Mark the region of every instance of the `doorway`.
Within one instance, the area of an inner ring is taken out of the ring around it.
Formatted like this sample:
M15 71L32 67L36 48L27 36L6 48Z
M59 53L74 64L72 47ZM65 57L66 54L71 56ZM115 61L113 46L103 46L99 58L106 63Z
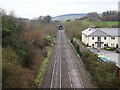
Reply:
M97 48L101 48L101 43L97 43Z

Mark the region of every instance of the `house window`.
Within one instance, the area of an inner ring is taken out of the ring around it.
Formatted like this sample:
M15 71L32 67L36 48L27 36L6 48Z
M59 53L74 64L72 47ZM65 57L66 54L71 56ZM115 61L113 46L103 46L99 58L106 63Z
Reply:
M94 44L91 45L94 47Z
M97 40L100 41L101 41L101 37L97 37Z
M104 44L104 47L108 46L106 45L108 44Z
M106 40L106 37L104 37L104 40Z
M110 38L114 40L115 38L116 37L112 37Z
M94 37L92 37L92 40L94 40Z

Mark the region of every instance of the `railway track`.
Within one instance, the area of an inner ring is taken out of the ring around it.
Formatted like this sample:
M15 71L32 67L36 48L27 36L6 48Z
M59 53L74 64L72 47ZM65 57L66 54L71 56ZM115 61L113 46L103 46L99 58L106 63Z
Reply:
M73 50L73 49L70 44L68 40L67 39L65 32L61 30L62 31L58 31L55 45L54 49L53 54L47 68L47 70L42 86L42 88L83 88L81 89L88 88L93 88L93 86L90 81L87 75L87 73L84 68L82 64L78 59L77 56Z
M69 72L67 73L69 73L69 77L71 82L71 88L84 88L84 86L80 77L79 72L78 74L78 69L74 61L74 59L75 59L73 54L72 53L71 49L72 49L68 41L67 42L67 38L64 32L60 32L62 33L62 39L64 39L64 43L63 44L65 45L64 50L66 57L66 58L68 65Z
M55 49L56 47L55 52L55 57L52 59L55 59L52 73L51 83L50 88L61 88L61 33L58 33L57 39L55 39L59 41L56 42L56 46Z

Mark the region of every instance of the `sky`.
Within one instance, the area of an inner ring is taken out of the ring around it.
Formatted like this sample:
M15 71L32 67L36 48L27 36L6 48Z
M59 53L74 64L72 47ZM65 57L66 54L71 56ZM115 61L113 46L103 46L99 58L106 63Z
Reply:
M8 14L11 10L14 11L16 16L19 17L30 18L28 19L36 18L40 16L44 16L49 15L53 17L56 16L66 14L77 13L81 13L96 12L101 13L108 10L118 10L118 3L120 0L0 0L0 8L5 9Z

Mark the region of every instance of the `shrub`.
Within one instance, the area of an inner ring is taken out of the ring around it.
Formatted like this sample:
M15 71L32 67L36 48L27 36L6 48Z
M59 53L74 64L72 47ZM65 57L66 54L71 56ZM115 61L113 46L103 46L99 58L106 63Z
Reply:
M2 55L2 62L3 60L2 65L2 78L3 88L25 88L29 87L30 83L32 83L32 79L33 77L31 72L30 71L30 70L23 68L19 65L20 63L20 61L17 55L13 50L8 48L4 48L2 52L3 52Z
M81 57L87 69L90 73L90 74L95 82L98 88L115 88L119 87L119 81L120 81L118 77L117 79L117 73L115 69L115 64L109 63L110 62L102 63L98 62L97 60L98 60L96 55L90 54L90 53L86 51L84 52L83 53L82 57Z
M114 84L116 83L117 82L119 81L116 81L117 79L116 73L114 69L115 66L110 64L111 63L107 63L103 64L105 63L100 64L102 63L98 64L98 66L96 68L96 75L97 85L98 87L107 88L114 88L118 86Z
M32 82L32 78L33 78L32 74L33 73L28 70L19 66L20 65L16 65L7 63L3 63L2 72L2 85L3 83L2 87L5 88L28 88L29 86Z
M14 51L12 49L8 48L4 48L3 50L2 48L2 58L3 62L13 64L19 64L20 62L19 58L18 57Z
M24 52L26 53L21 54L21 62L22 66L30 68L30 67L33 63L34 57L35 57L35 53L29 50L25 50Z
M31 31L27 31L23 33L20 37L20 40L23 47L26 47L26 44L28 48L35 48L33 47L41 48L42 50L43 46L43 37L40 31L41 30L29 30Z
M50 46L51 44L52 42L53 44L53 39L50 37L45 37L44 40L44 45L46 46Z
M29 67L30 69L30 67L33 63L34 58L35 60L35 56L36 54L38 49L41 49L39 50L43 49L44 45L44 43L42 35L40 31L41 30L29 30L31 31L27 31L23 33L20 37L20 43L19 41L21 49L18 51L18 53L21 58L21 64L25 67Z
M74 20L76 21L65 23L64 24L65 29L67 36L70 38L68 39L72 39L74 37L80 38L81 36L81 31L85 29L89 26L88 24L84 24L84 26L81 20Z

